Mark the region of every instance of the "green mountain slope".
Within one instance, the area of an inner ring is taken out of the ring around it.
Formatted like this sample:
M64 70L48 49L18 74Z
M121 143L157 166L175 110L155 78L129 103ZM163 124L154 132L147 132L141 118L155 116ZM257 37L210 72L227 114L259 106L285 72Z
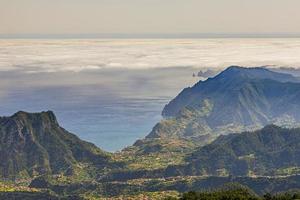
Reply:
M298 174L300 171L300 129L291 129L281 128L274 125L269 125L260 130L253 132L246 132L238 134L232 134L225 136L221 136L211 143L195 150L192 154L187 156L185 160L187 164L183 166L177 166L169 167L168 172L170 174L175 173L172 175L192 175L227 176L231 175L236 176L279 176L277 175L285 176L293 174Z
M62 173L67 175L71 175L81 169L84 169L88 166L94 166L101 170L108 168L112 165L109 154L101 150L92 144L81 140L76 136L68 132L64 129L60 127L53 112L49 111L48 112L34 113L19 112L10 117L0 117L0 177L8 179L27 178L37 176L43 174L58 174Z
M198 177L202 178L214 176L217 177L247 177L268 179L272 177L287 177L300 174L300 128L291 129L283 128L273 125L269 125L258 131L224 135L220 136L211 143L202 147L198 147L191 153L185 155L181 164L175 165L170 165L164 169L132 170L125 170L111 173L99 180L102 181L125 181L133 179L163 179L168 178L171 180L176 177L180 177L185 180L189 180L193 177Z
M225 134L256 130L263 127L268 124L274 124L286 127L298 127L300 123L300 86L299 79L287 74L274 72L264 68L246 68L233 66L228 68L216 76L205 81L200 81L192 87L185 89L165 107L163 111L164 119L156 125L146 138L138 141L132 146L124 150L124 155L133 155L134 160L130 161L130 166L138 168L148 167L153 168L162 168L168 165L184 163L182 157L186 154L191 152L195 148L209 143L221 134Z

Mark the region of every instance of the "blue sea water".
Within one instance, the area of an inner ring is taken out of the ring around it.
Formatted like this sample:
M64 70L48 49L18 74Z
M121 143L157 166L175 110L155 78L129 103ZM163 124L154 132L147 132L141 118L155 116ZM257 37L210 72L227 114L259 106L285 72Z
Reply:
M88 72L64 73L50 73L28 74L13 72L2 72L0 76L2 84L8 83L0 96L0 107L1 115L9 116L20 110L31 112L37 112L49 110L54 111L61 126L85 140L93 143L107 151L116 151L134 143L138 139L142 138L148 134L153 126L161 120L161 112L165 104L169 102L184 86L184 84L172 84L172 79L169 75L174 69L168 70L154 70L155 71L144 70L140 71L130 70L123 71L121 76L117 74L123 70L109 70L109 72L102 71L95 73ZM185 73L177 73L187 80L196 81L196 79L191 78L192 70L185 70ZM160 75L164 74L163 78L157 78L158 71ZM103 80L108 76L112 77L108 80ZM122 75L127 74L125 78Z

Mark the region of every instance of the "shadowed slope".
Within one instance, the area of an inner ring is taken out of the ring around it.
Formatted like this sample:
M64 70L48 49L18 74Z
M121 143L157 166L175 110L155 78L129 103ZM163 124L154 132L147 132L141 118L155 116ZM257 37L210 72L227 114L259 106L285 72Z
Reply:
M19 112L10 117L0 117L0 176L6 178L15 179L13 178L31 177L42 174L56 174L61 173L72 174L74 169L80 165L80 163L88 163L101 169L109 166L110 156L92 144L81 140L76 136L68 132L64 129L60 127L53 112L49 111L48 112L34 113Z

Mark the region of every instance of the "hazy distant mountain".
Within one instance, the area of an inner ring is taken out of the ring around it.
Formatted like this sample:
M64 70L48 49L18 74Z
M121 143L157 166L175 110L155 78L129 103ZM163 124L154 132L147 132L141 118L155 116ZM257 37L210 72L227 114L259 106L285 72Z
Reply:
M271 80L282 83L289 82L299 82L299 79L287 74L274 72L264 68L246 68L233 66L228 68L213 78L210 78L205 81L200 81L192 87L186 88L174 99L167 105L165 107L163 111L163 115L167 117L176 116L179 112L181 110L187 107L192 107L197 105L203 101L203 99L207 98L214 102L218 97L227 97L218 100L223 102L221 103L224 105L231 103L230 100L241 97L238 95L253 95L253 93L241 93L246 92L245 90L252 86L261 86L259 84L264 84L264 82L260 82L260 80ZM252 92L259 92L258 89L265 89L263 88L252 88L255 90ZM228 100L228 102L224 102L224 100ZM271 83L265 82L269 84ZM229 99L227 98L232 97Z
M270 66L266 66L265 68L272 71L281 73L290 74L296 77L300 77L300 69L296 67L280 67Z
M201 70L197 73L197 75L198 77L207 78L213 77L219 73L221 71L218 69L203 69Z
M261 127L270 123L275 123L281 125L296 125L300 120L300 104L298 100L300 97L300 86L299 79L287 74L273 72L263 68L245 68L233 66L227 69L216 76L205 81L200 81L192 87L184 89L181 93L166 106L163 111L163 116L170 117L181 118L188 113L191 120L201 121L200 126L205 127L215 133L228 133L238 130L251 130L255 128ZM206 110L205 116L197 115L198 111Z
M108 166L110 159L109 155L90 143L82 141L76 136L68 132L59 126L55 116L50 110L49 112L33 113L19 112L10 117L0 117L0 177L12 179L19 178L27 178L42 174L57 174L62 173L71 175L77 169L82 169L85 163L88 163L101 169Z

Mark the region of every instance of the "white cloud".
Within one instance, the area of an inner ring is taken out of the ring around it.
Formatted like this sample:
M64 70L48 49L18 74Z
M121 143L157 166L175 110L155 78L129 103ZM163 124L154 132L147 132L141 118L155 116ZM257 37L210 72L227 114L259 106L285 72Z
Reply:
M98 70L104 68L127 68L136 69L166 67L180 67L184 66L203 67L225 67L229 65L236 64L247 66L271 65L300 66L300 39L198 39L174 40L176 39L160 40L146 40L0 40L0 71L4 71L17 70L29 73L50 72L78 72L88 70Z

